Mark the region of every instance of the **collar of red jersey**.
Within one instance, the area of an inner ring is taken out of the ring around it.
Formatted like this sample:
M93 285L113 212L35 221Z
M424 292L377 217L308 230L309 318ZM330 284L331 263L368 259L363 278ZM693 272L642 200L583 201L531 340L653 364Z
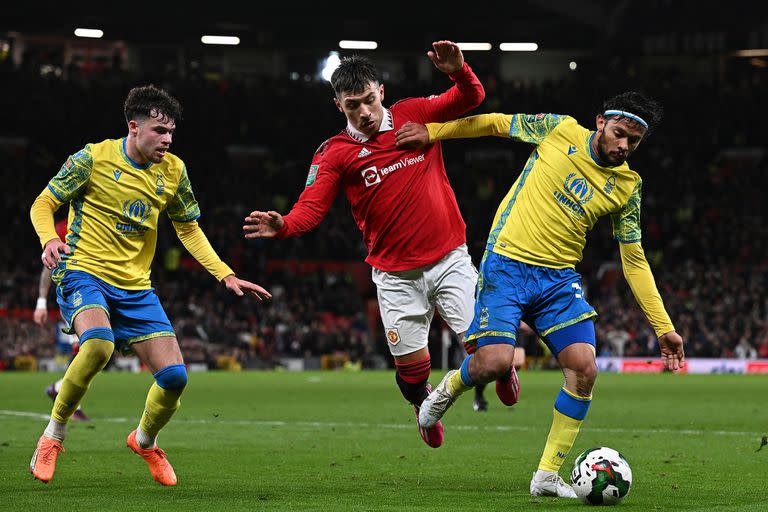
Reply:
M385 132L393 129L393 120L392 115L389 109L384 108L384 114L381 125L378 132ZM349 135L356 140L363 142L367 142L370 137L365 135L356 129L348 123L346 129Z

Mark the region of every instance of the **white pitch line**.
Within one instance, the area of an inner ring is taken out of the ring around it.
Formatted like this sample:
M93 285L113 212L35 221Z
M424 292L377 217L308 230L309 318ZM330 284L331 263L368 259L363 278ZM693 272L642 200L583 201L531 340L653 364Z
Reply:
M335 422L301 421L239 420L215 419L180 419L173 419L173 423L188 424L210 424L241 425L271 427L306 427L319 429L338 428L346 428L409 429L413 428L413 424L376 424L361 422ZM697 436L707 435L730 436L759 436L764 435L756 432L738 431L682 429L635 429L613 428L583 428L580 432L591 432L629 434L673 434ZM511 425L457 425L449 424L449 429L472 431L542 431L539 427ZM0 417L20 417L46 421L50 420L50 415L26 411L0 410ZM94 418L93 422L126 423L138 422L138 418L107 417L109 418Z

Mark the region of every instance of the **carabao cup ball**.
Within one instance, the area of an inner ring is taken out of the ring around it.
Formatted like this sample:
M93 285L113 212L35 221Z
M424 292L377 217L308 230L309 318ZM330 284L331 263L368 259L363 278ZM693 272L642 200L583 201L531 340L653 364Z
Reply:
M586 503L596 505L604 504L611 505L618 503L628 494L632 483L632 471L626 459L616 450L606 447L588 449L577 457L571 475L572 487L579 498Z

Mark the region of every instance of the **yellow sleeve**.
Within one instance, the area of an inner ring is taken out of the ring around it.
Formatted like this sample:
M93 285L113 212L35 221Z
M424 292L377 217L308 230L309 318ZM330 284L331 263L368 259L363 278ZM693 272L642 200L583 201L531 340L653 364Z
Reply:
M182 222L172 221L173 225L178 237L190 254L219 281L228 276L234 274L231 268L220 259L196 221Z
M675 330L656 286L652 272L639 242L633 243L620 243L620 251L624 275L631 289L636 300L645 314L658 337Z
M437 140L441 140L461 138L474 138L486 136L510 137L510 130L512 115L497 113L492 113L466 117L444 123L431 123L425 124L429 133L429 142L431 143Z
M39 238L42 248L49 240L60 238L55 229L54 219L53 215L62 204L47 187L37 197L30 208L30 217L34 228Z

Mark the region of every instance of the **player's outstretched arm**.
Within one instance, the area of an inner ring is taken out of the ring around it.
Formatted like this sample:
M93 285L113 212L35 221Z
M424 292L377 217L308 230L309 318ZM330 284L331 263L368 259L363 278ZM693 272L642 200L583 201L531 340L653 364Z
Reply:
M234 274L224 277L222 281L228 289L238 296L243 296L247 294L251 295L261 301L265 299L271 299L272 297L268 291L259 285L248 281L237 278Z
M632 243L620 243L620 253L624 275L636 300L648 319L658 337L663 362L666 369L675 371L679 369L684 362L683 338L675 331L657 288L652 272L639 242Z
M510 126L512 119L512 115L499 113L491 113L465 117L442 123L433 122L426 124L416 123L409 121L402 125L395 135L395 146L408 148L417 147L440 140L464 138L475 138L487 136L510 138Z
M451 41L441 40L432 43L432 50L427 53L429 59L433 62L437 69L446 74L451 74L459 70L463 67L464 61L463 53L457 44Z
M662 358L666 369L674 371L678 370L684 363L684 356L683 339L677 332L672 331L663 335L659 338L659 342Z
M266 238L273 237L281 230L285 223L281 214L274 211L263 212L261 211L252 211L245 219L245 224L243 227L245 238Z

